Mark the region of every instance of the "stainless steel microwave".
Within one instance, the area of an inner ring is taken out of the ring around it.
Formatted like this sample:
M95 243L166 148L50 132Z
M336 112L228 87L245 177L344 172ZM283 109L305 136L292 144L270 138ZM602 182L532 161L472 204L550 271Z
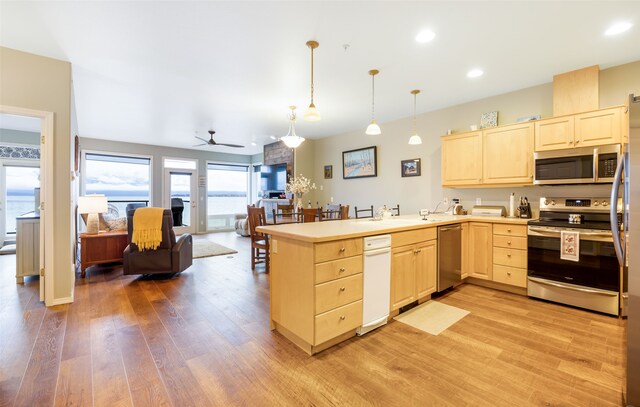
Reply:
M621 152L621 146L618 144L594 147L585 147L561 150L538 152L534 153L534 184L541 185L608 183L612 183L617 165Z

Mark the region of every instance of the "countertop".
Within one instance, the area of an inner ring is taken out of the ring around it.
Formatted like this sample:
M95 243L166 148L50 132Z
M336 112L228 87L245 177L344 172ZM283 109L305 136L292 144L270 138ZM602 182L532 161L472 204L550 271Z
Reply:
M477 222L504 223L526 225L530 219L461 215L431 214L424 220L419 215L404 215L382 220L362 219L351 219L336 221L306 223L286 224L258 227L257 231L274 236L309 242L319 242L336 240L348 238L369 236L438 226L473 221Z
M16 220L23 220L36 219L40 219L40 214L35 214L35 212L30 212L16 217Z

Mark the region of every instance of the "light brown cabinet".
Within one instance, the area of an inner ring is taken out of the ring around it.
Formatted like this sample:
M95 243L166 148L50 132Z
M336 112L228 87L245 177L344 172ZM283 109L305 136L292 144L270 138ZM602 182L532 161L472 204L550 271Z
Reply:
M523 288L526 287L527 275L527 227L524 225L502 224L493 224L493 270L492 281Z
M481 183L482 175L482 132L478 131L463 134L446 136L442 137L442 160L441 164L442 174L442 186L477 185Z
M392 311L411 303L436 291L437 265L437 240L429 240L429 241L408 245L393 248L391 255L391 293L390 308Z
M625 141L626 135L624 131L625 113L625 107L614 107L595 111L541 120L535 123L535 151L546 151L582 147L588 147L620 143Z
M483 130L482 163L483 167L482 184L532 184L533 178L534 123L523 123Z
M477 222L470 222L468 228L469 228L468 235L468 276L487 280L492 280L492 267L493 269L492 248L493 244L492 239L493 235L491 223Z
M466 279L469 275L469 226L467 222L461 224L461 279Z

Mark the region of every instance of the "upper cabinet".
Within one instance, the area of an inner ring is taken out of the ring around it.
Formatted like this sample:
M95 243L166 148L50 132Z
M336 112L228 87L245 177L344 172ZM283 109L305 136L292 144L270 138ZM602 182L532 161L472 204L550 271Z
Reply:
M575 143L576 147L593 146L609 144L621 143L622 111L623 107L617 107L585 113L575 115Z
M625 114L625 107L615 107L590 112L541 120L535 123L535 151L544 151L622 143L625 138L623 133Z
M442 182L443 186L450 186L471 185L481 183L482 173L482 131L466 133L442 137Z
M534 123L522 123L513 125L487 129L483 130L483 143L482 147L483 159L482 184L531 184L533 180L533 163L534 129Z

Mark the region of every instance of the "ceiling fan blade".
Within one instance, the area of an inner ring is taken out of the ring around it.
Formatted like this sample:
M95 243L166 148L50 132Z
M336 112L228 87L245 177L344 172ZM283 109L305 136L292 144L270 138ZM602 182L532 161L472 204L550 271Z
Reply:
M208 143L210 141L197 136L194 137L196 138L204 142L204 143Z
M221 143L216 143L216 145L221 146L233 147L238 148L244 148L244 146L242 145L233 144Z
M208 143L205 143L201 144L195 145L192 147L198 147L208 145Z

